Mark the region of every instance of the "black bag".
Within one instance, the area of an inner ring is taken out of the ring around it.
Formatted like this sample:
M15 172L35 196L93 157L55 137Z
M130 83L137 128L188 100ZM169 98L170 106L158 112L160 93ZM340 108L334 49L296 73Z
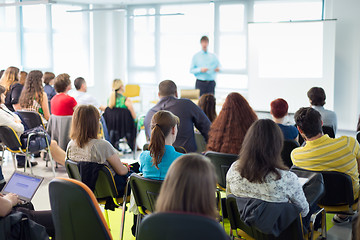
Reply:
M28 143L28 136L31 134L35 134L30 137L29 147L28 151L32 153L35 153L47 147L46 139L46 137L48 142L50 145L51 139L50 135L45 131L45 129L41 126L26 130L23 133L20 138L23 148L27 148L26 147Z

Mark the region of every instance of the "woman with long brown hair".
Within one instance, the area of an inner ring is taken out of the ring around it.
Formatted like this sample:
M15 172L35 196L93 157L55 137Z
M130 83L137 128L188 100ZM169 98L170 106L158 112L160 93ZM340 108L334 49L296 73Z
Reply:
M7 108L13 112L20 109L19 99L23 88L23 85L20 84L18 79L19 69L16 67L8 67L2 76L0 81L0 85L1 85L5 87L5 104Z
M186 154L175 160L169 169L165 179L162 185L160 193L156 203L156 212L178 212L200 214L214 219L219 216L216 207L216 201L215 194L217 181L214 167L208 158L198 154Z
M216 109L216 99L213 94L203 94L200 98L198 104L198 105L204 112L207 116L209 118L210 122L214 122L217 116Z
M239 154L245 135L251 124L257 120L257 116L244 97L238 93L233 92L228 95L222 108L222 109L210 128L208 141L207 150L212 151L224 153L235 154Z
M21 94L19 102L22 109L38 112L45 120L49 120L50 116L48 101L47 95L44 91L42 83L42 79L43 75L41 71L33 70L28 75L26 79L24 87Z
M174 147L171 145L175 142L178 130L179 118L170 112L169 111L161 110L154 114L152 118L151 125L151 129L152 129L149 147L149 151L144 151L140 156L140 172L142 172L144 177L159 180L163 180L172 162L183 154L176 152Z
M235 195L239 197L254 198L269 202L290 202L296 205L302 210L300 215L305 216L309 213L309 205L305 197L302 187L296 175L288 170L283 163L281 156L284 138L281 129L271 119L262 119L257 121L251 126L246 135L244 141L240 154L239 160L232 164L226 176L227 182L227 192Z

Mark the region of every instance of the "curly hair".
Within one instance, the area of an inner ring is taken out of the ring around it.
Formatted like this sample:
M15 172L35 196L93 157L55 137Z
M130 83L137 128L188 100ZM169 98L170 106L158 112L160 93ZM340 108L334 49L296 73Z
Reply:
M28 75L26 79L24 87L20 96L19 102L21 107L24 108L28 108L32 106L33 105L33 101L35 100L40 104L42 103L43 97L44 92L42 84L42 79L43 75L41 71L37 70L32 70Z
M246 99L242 95L238 93L233 92L228 95L222 108L222 109L210 128L208 141L207 150L218 152L233 154L239 154L246 133L252 124L258 119L256 114L250 106Z

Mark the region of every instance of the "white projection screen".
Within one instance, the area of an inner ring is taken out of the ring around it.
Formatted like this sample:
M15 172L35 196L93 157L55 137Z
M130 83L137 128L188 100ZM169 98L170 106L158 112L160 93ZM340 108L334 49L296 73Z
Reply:
M269 111L271 101L277 98L283 98L289 103L289 113L296 112L300 107L309 106L309 102L306 93L311 87L316 86L324 88L327 96L326 104L326 108L333 109L334 105L334 72L335 50L335 37L336 21L333 20L329 21L290 22L270 23L249 23L249 59L249 101L254 110L259 111Z

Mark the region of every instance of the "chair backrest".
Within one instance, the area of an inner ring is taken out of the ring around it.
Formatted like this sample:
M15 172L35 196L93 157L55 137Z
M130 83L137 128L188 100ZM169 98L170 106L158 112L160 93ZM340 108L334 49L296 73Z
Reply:
M206 142L204 138L201 133L197 132L195 132L195 140L197 148L197 152L199 153L203 153L202 152L206 151Z
M52 140L56 140L61 149L65 150L66 151L67 146L70 141L70 131L72 119L72 116L60 116L54 115L52 114L48 122L47 127L47 131L50 135Z
M216 172L218 181L218 185L223 188L226 188L226 175L228 171L231 166L239 157L238 155L232 154L230 154L220 153L216 152L209 151L205 153L205 156L209 158L215 167Z
M67 159L65 162L65 167L69 178L75 179L76 180L81 181L81 178L80 173L78 167L78 163L74 161Z
M146 209L147 210L151 212L155 212L155 206L156 200L160 192L161 184L162 186L162 181L150 179L141 176L137 174L133 173L130 177L129 183L137 206L142 209L142 210L144 214Z
M356 135L356 140L357 138L358 143L360 143L360 131L358 131Z
M8 148L13 151L17 151L22 147L21 144L20 140L17 135L15 131L11 128L6 126L0 126L0 141Z
M181 98L194 99L199 99L200 95L200 90L198 89L192 89L188 90L190 89L185 90L187 89L182 89L180 92Z
M240 216L236 201L236 197L231 194L227 196L226 205L231 228L231 229L235 230L236 229L240 229L248 235L253 238L257 240L287 239L291 239L295 240L296 239L303 240L303 236L301 218L300 216L294 221L277 237L271 234L266 234L258 230L256 227L245 224L240 218Z
M37 127L42 126L44 127L40 114L34 111L19 110L17 112L25 123L29 129L30 129Z
M294 140L284 140L284 144L283 149L281 155L284 163L287 167L291 168L293 164L291 158L291 154L292 150L300 146L299 143Z
M77 239L88 239L107 240L112 239L110 232L103 215L99 207L95 196L87 186L81 182L73 179L55 178L50 182L49 187L50 202L56 235L56 239L76 240Z
M329 126L322 126L322 129L324 134L328 134L330 138L335 138L335 133L333 128Z
M140 96L140 86L135 84L128 84L126 85L125 86L125 91L123 95L126 97L135 97Z
M154 240L152 239L160 240L184 240L182 239L191 240L205 239L208 240L225 240L229 239L229 238L220 224L213 219L204 216L191 214L177 213L156 213L145 217L142 222L140 226L139 233L137 239L142 240Z
M181 153L186 154L187 152L185 148L178 146L173 146L175 149L175 151ZM149 144L147 143L148 144L144 144L143 149L143 151L148 151L149 149Z

